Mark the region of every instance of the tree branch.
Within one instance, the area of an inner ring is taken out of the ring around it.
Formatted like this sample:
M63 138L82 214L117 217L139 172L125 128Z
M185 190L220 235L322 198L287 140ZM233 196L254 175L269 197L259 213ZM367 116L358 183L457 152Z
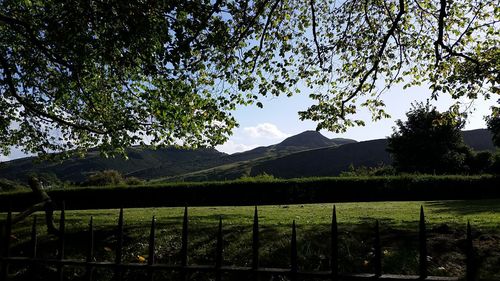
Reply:
M321 50L317 37L316 27L317 27L315 11L314 2L314 0L310 0L310 4L312 16L312 26L313 36L317 51L318 58L320 65L320 66L323 70L323 60L321 54Z
M23 27L27 33L24 37L34 44L42 53L52 61L67 67L72 70L72 66L67 62L63 59L55 54L50 50L37 38L36 34L29 24L17 19L1 14L0 15L0 20L10 25L14 25Z
M267 20L262 33L259 44L259 47L256 54L255 55L253 61L253 66L251 72L252 73L253 73L257 65L257 61L259 57L263 47L263 42L265 38L267 31L268 28L270 24L272 16L278 5L281 1L282 0L276 0L271 9L267 18Z
M0 58L0 63L3 69L4 76L8 86L10 95L16 99L26 110L30 111L36 115L44 117L49 119L55 122L80 130L85 130L97 134L106 134L110 132L108 132L89 127L81 124L78 124L68 121L53 114L50 114L44 111L39 109L34 105L18 94L15 86L13 81L13 77L7 59L2 55Z
M404 0L399 0L399 10L397 15L393 22L391 27L388 31L383 38L381 46L376 55L375 60L371 68L364 74L355 90L349 95L346 99L342 100L341 107L341 112L340 116L343 120L345 116L345 104L354 98L361 90L364 84L373 72L375 75L378 71L378 67L386 47L389 39L393 36L398 26L401 19L405 12L405 7Z
M450 56L454 56L461 57L470 62L474 63L478 68L481 63L476 59L469 56L463 53L455 52L452 47L450 47L444 43L443 36L444 38L444 30L447 4L447 0L440 0L440 9L438 21L438 37L434 44L435 46L435 51L436 61L435 66L438 67L439 63L442 59L442 57L439 48L444 49Z

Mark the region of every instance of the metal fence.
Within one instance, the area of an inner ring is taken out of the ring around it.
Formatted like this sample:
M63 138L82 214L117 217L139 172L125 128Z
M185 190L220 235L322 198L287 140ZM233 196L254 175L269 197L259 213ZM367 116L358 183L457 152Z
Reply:
M267 268L259 266L259 220L257 206L254 214L252 240L252 262L250 267L222 266L223 253L222 218L219 222L216 247L216 257L215 264L207 265L196 265L188 264L188 207L184 210L181 251L181 265L161 264L155 261L156 224L154 216L151 222L149 241L149 255L146 263L122 263L123 235L123 209L120 210L117 229L117 243L114 262L94 261L94 235L93 220L91 216L88 231L88 241L86 259L82 260L69 259L65 257L65 213L64 204L60 216L60 220L57 259L42 259L37 257L37 224L35 216L33 223L30 242L30 252L27 257L11 256L9 251L11 247L12 213L8 212L5 228L5 236L2 240L3 244L3 250L0 256L0 281L9 281L9 266L16 264L25 267L28 275L35 277L40 265L51 265L57 267L57 280L65 280L65 268L72 267L80 267L85 269L84 280L97 280L93 270L100 268L104 268L113 270L113 280L124 280L124 270L145 270L147 274L147 280L153 280L155 273L162 271L179 273L180 280L188 280L191 272L204 272L215 274L215 280L219 281L224 279L223 273L235 273L246 276L253 280L263 280L263 276L276 275L286 276L291 281L309 279L359 281L378 280L397 281L418 280L441 281L464 280L471 281L477 278L478 269L474 261L474 251L470 223L467 224L466 245L466 272L466 276L448 277L428 276L426 236L426 227L423 207L420 212L419 233L419 262L418 275L405 275L383 274L382 261L382 255L378 221L376 221L374 232L374 272L370 274L351 274L339 272L339 237L335 207L333 207L331 229L330 270L324 271L303 271L299 270L298 260L296 226L294 220L291 229L291 239L290 266L286 268Z

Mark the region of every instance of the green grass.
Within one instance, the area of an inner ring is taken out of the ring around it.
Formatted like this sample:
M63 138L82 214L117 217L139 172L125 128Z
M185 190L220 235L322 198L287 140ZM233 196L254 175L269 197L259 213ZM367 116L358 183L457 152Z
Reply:
M381 236L384 253L384 273L416 274L418 266L418 241L417 236L420 205L424 205L429 239L428 245L431 275L464 275L464 243L466 222L470 221L474 230L475 246L480 259L482 277L499 278L500 246L500 200L480 200L476 201L386 202L356 203L336 203L340 234L341 272L371 272L373 229L376 218L381 222ZM291 225L293 220L297 222L299 261L301 268L307 270L328 269L329 257L329 233L333 204L312 204L305 205L259 206L261 246L261 265L268 267L289 267ZM189 207L189 259L192 264L212 264L215 257L215 237L219 216L223 218L224 234L224 264L247 266L251 264L251 233L254 207ZM148 227L153 215L157 219L157 260L162 263L179 263L180 242L183 208L124 209L125 221L125 261L137 262L137 256L147 256ZM90 216L94 217L96 229L96 255L99 260L113 260L115 240L113 229L117 222L118 210L87 210L83 211L68 211L66 215L68 232L67 256L84 258L85 232ZM15 227L14 234L17 238L14 252L26 251L25 239L28 235L31 222L27 221ZM55 254L56 242L54 238L43 234L41 228L41 251L49 256Z

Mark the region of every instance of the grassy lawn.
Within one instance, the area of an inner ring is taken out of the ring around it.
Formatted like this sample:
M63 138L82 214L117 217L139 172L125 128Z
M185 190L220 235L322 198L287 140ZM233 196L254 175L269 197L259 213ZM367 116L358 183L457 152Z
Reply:
M500 200L482 200L478 201L384 202L358 203L342 203L336 204L340 235L341 272L372 272L373 228L376 218L381 222L381 239L383 251L383 272L388 273L416 274L418 266L418 223L420 206L424 205L428 232L428 246L430 271L432 275L456 276L464 274L465 225L469 220L473 228L474 245L478 253L482 278L500 278ZM289 267L291 224L294 219L297 224L299 260L300 268L306 270L328 269L329 259L329 234L333 204L259 206L261 249L261 267ZM193 264L213 264L215 257L215 237L219 216L223 218L224 236L224 264L246 266L251 265L251 235L254 207L189 207L189 262ZM124 209L125 221L124 260L138 263L138 256L147 257L147 246L151 217L155 215L157 222L157 262L179 264L180 242L183 208ZM98 260L113 260L115 240L113 229L117 222L118 210L67 211L67 256L83 258L85 254L86 236L84 231L87 227L89 218L93 215L96 232L96 256ZM14 253L26 252L26 241L31 223L27 221L14 228L15 242ZM56 240L44 234L44 229L40 228L40 252L47 256L55 256Z

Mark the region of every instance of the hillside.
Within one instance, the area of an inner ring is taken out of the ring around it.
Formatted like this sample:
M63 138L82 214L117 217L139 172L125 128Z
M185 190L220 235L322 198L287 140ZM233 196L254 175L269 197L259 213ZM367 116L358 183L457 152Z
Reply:
M234 179L247 175L253 176L265 173L284 178L318 176L334 176L347 169L352 163L355 167L364 166L373 166L392 163L386 150L387 140L383 139L360 142L348 139L329 139L315 131L306 131L297 135L292 136L277 144L230 155L209 148L203 149L188 150L175 148L165 148L155 150L137 147L133 147L128 150L129 161L121 158L102 159L96 151L91 152L84 158L74 158L58 163L47 162L37 163L35 158L24 158L0 164L0 178L15 179L24 179L28 173L53 173L63 180L78 182L84 180L88 174L97 171L109 169L117 170L128 176L133 176L145 179L155 179L159 181L172 181L195 180L193 181ZM484 129L463 132L464 141L475 150L494 150L490 132Z
M237 153L227 156L227 162L232 163L266 157L278 157L301 151L332 146L337 146L349 143L354 143L357 141L350 139L343 139L341 138L329 139L316 131L306 131L290 137L277 144L269 146L256 148L245 152Z
M250 175L256 175L264 173L271 174L277 177L283 178L287 178L311 176L328 176L337 175L341 172L347 170L351 164L357 167L362 166L376 166L382 164L390 164L391 160L389 155L385 150L387 146L387 139L381 139L343 145L339 147L330 147L295 153L290 155L256 164L252 167Z
M390 156L385 150L387 143L386 138L377 140L353 143L349 143L341 146L335 146L309 150L298 152L280 157L274 157L262 158L251 161L244 161L216 167L208 169L180 175L165 179L168 181L193 181L216 180L228 180L235 179L245 176L255 176L265 173L280 178L289 178L323 176L334 176L348 169L351 164L355 166L374 166L391 163Z
M492 140L492 134L489 130L483 129L477 129L475 130L463 131L462 133L464 140L464 142L472 148L477 151L481 151L485 150L494 151L495 147Z
M229 155L210 148L189 150L171 147L154 150L140 147L132 147L127 150L128 161L120 157L104 159L100 157L98 151L90 151L85 158L74 158L61 162L36 162L36 158L31 157L0 163L0 178L15 179L25 179L27 174L34 173L52 173L62 180L77 182L82 181L92 172L110 169L117 170L127 176L133 176L144 179L151 179L168 177L200 171L220 166L227 167L239 166L236 163L264 158L278 157L305 150L339 145L356 141L347 139L335 139L331 140L314 131L308 131L292 136L277 144L265 147L261 147L248 151Z
M329 139L318 132L314 131L306 131L290 137L277 144L273 145L260 147L244 152L227 155L223 155L216 160L218 161L212 161L211 165L206 165L205 169L191 169L186 173L178 173L174 174L164 172L164 167L156 167L145 169L135 173L131 173L130 175L142 178L160 178L173 176L173 178L182 178L187 174L192 175L197 181L219 179L233 179L241 177L241 175L248 174L248 164L260 162L264 159L272 159L292 154L296 152L332 146L337 146L349 143L355 143L356 140L340 138ZM219 165L215 165L212 163L219 163Z
M173 148L163 148L155 150L137 147L127 149L128 161L121 157L113 158L102 158L97 151L89 152L85 158L73 158L60 162L37 162L35 157L24 158L15 160L0 164L0 178L17 179L23 180L28 173L53 173L59 178L63 180L78 182L84 180L88 174L97 171L112 169L117 170L126 175L132 175L147 179L157 176L166 176L184 173L205 168L211 166L223 164L220 159L227 154L218 151L214 149L205 149L189 150ZM154 173L157 171L161 171L161 173Z
M343 171L347 171L351 164L356 167L364 166L369 167L381 165L388 165L392 163L389 153L386 152L387 143L387 139L374 140L354 143L350 143L340 146L333 146L315 149L306 150L279 157L269 157L251 161L243 161L229 165L222 165L217 167L176 176L164 180L173 181L192 181L236 179L243 176L254 176L266 173L281 178L309 177L324 176L334 176L338 175ZM479 130L465 131L463 133L465 143L473 149L477 151L486 150L494 151L495 148L491 140L491 133L485 129L477 129Z

